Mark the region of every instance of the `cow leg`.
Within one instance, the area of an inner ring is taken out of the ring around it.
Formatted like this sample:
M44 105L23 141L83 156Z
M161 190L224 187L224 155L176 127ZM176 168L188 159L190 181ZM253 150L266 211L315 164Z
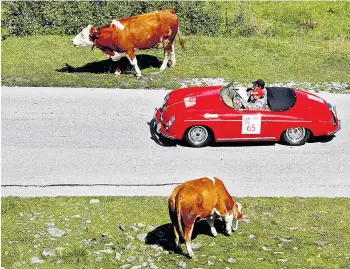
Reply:
M136 56L134 52L130 53L128 51L127 57L129 60L131 65L135 68L136 74L137 79L140 79L142 77L141 72L138 66Z
M169 57L170 55L168 51L165 51L164 54L164 59L162 64L160 68L161 71L165 70L166 67L170 57Z
M211 232L211 234L215 237L216 237L218 233L217 232L214 225L215 221L214 216L209 216L211 217L207 217L206 220L210 226Z
M233 213L231 214L227 214L227 215L223 217L223 219L225 223L226 233L229 235L231 235L232 231L232 226L234 218Z
M196 257L192 249L191 244L191 239L194 226L194 220L193 223L185 226L184 234L184 238L188 254L190 258Z
M170 57L171 63L170 67L172 68L175 67L176 63L175 52L175 48L173 43L172 45L172 51L170 53Z

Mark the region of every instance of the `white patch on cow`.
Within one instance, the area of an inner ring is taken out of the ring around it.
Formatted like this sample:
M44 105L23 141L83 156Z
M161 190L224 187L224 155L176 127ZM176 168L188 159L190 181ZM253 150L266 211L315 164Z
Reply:
M72 39L72 42L74 46L92 46L93 44L93 42L89 40L90 30L92 27L92 25L88 25L88 26L84 28L81 32Z
M232 227L234 218L234 214L232 213L233 214L229 214L223 217L225 224L225 226L227 234L229 234L229 236L232 232Z
M126 56L126 54L124 53L119 53L115 51L114 50L114 54L113 56L109 56L109 59L110 57L113 61L117 61L121 59L121 58Z
M214 207L211 213L211 216L214 216L215 214L215 217L220 217L221 215L219 211L215 208Z
M116 20L112 20L112 23L110 24L114 25L121 30L123 30L125 27L121 22Z
M208 176L206 178L210 179L214 184L214 186L216 181L214 177Z
M136 76L137 78L141 78L142 77L140 69L139 69L136 57L135 55L134 59L132 59L127 55L126 55L129 60L130 64L134 67L136 72Z

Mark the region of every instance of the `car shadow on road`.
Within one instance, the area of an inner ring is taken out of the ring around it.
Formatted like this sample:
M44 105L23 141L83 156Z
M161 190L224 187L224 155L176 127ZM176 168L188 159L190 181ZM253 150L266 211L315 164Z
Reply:
M319 136L317 137L311 136L307 143L327 143L333 140L335 136L336 135L332 135L330 136Z
M164 147L174 147L178 145L179 144L177 141L168 139L164 137L161 135L157 134L156 130L156 126L155 119L153 119L149 122L146 123L149 125L149 128L151 136L150 138L157 144Z
M182 251L177 248L175 244L174 233L173 228L171 223L167 223L169 224L164 224L157 227L152 231L147 234L145 241L146 244L151 245L157 245L170 252L185 255ZM203 235L212 237L209 224L204 220L200 220L195 224L192 235L192 241L199 235ZM225 230L224 223L216 219L214 225L219 234L226 235ZM180 243L184 243L182 237ZM196 242L191 241L195 244Z
M122 57L119 61L113 61L112 59L108 59L100 61L89 63L83 66L78 67L74 67L66 63L65 66L59 69L56 69L57 72L76 73L74 72L81 73L96 73L94 74L109 73L114 74L117 67L120 69L121 73L131 73L133 69L129 61L126 57ZM138 65L140 69L144 69L152 67L153 68L160 68L162 61L157 57L150 55L141 54L137 56Z

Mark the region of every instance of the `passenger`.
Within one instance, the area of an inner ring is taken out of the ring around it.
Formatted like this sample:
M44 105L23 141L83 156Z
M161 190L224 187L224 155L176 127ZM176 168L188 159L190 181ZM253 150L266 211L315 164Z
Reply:
M257 80L253 82L252 81L252 85L248 86L247 91L249 93L253 90L258 87L262 89L264 93L264 100L266 104L267 102L267 91L265 87L265 82L261 79L259 79ZM251 98L249 96L248 102L249 102Z
M255 87L255 89L250 92L251 98L250 96L251 101L247 102L246 102L242 100L242 102L245 108L251 109L262 110L267 109L266 104L267 104L264 97L264 91L259 87Z

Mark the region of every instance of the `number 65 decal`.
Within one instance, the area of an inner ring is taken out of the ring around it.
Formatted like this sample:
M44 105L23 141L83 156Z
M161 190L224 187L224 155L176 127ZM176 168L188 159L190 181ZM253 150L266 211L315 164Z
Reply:
M260 134L261 132L261 116L260 114L258 115L242 115L242 134Z

